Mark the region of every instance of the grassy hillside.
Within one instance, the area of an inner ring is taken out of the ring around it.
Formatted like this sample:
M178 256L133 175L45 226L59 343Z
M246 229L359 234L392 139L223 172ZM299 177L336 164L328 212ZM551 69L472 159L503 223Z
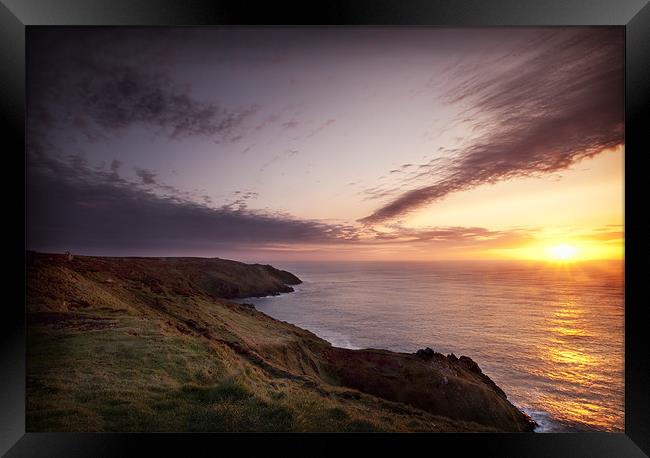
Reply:
M337 348L304 329L273 319L249 306L233 303L226 299L283 292L301 281L290 273L260 265L250 265L218 259L180 258L99 258L36 254L29 262L27 272L28 363L27 374L27 431L529 431L533 427L528 418L508 402L504 393L469 359L432 353L417 355L375 350L349 350Z

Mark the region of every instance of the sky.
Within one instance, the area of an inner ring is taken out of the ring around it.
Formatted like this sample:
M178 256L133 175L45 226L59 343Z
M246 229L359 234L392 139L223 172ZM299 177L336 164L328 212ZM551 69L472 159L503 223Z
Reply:
M39 27L28 30L27 247L39 251L118 256L213 256L259 262L279 260L397 260L554 259L558 246L570 247L572 259L622 259L624 252L624 30L620 27L470 28L190 28Z

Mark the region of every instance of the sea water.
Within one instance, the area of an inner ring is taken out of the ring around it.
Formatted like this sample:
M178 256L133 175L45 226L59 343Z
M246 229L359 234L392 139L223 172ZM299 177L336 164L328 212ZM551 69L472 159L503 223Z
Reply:
M352 348L380 348L410 353L429 346L438 352L469 356L505 391L510 401L533 417L540 425L537 431L624 431L624 281L623 262L538 263L489 261L481 262L451 262L275 262L274 266L295 273L304 283L295 286L295 292L272 297L244 299L266 314L309 330L337 346Z

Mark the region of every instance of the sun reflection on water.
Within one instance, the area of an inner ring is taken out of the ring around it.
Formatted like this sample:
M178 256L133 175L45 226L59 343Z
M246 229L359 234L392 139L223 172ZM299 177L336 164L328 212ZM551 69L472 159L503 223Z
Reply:
M315 266L302 264L295 265L295 272L312 275L297 294L261 299L260 309L276 318L295 323L322 335L340 346L368 347L383 346L395 351L411 352L413 348L435 345L443 351L472 355L487 375L503 388L511 401L531 415L540 425L539 431L624 431L624 271L621 263L574 263L432 264L393 265L389 264ZM347 280L341 281L343 271Z
M587 353L580 343L580 338L594 335L591 331L584 327L586 311L576 305L576 301L568 300L550 314L547 329L549 335L545 346L541 346L539 357L545 361L546 373L540 375L551 382L559 382L583 386L589 393L589 388L598 385L602 385L604 380L603 367L606 363L597 355ZM558 419L567 423L582 423L610 430L613 420L607 412L609 410L595 399L591 399L587 396L577 399L562 395L562 389L542 395L538 400L542 408Z

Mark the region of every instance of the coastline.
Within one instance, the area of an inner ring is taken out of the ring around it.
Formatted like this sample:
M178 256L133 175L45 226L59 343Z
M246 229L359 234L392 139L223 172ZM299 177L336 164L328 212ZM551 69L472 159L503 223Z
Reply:
M554 430L552 425L556 422L547 412L534 412L519 405L515 402L511 400L509 401L520 411L530 418L535 425L532 431L536 433L553 432ZM349 343L348 337L342 334L339 337L331 338L327 336L327 332L317 329L300 328L310 332L312 332L322 339L330 344L331 346L349 350L364 350L364 347L355 346ZM241 298L231 299L237 303L246 306L250 306L259 310L255 304L245 301L249 299L280 298L282 296L296 293L295 289L294 291L284 292L259 296L252 296ZM407 355L410 353L396 352L391 350L377 349L381 351L389 351L401 354ZM296 326L301 327L294 323L286 322Z
M179 388L184 393L200 384L202 390L213 391L227 381L236 380L238 402L266 411L282 412L283 422L259 424L256 430L321 430L354 430L361 425L368 430L497 431L532 431L533 425L527 415L510 403L504 393L469 357L446 356L432 351L420 355L368 349L354 350L336 347L307 330L275 319L255 309L214 294L241 296L243 292L279 294L287 293L286 272L266 266L244 264L221 260L144 259L118 260L77 256L71 261L57 255L37 255L35 263L28 270L28 315L34 341L30 348L35 360L42 358L42 340L83 340L84 345L96 346L95 338L108 339L102 332L108 332L118 348L125 346L125 338L133 345L159 345L170 340L183 351L198 345L197 351L209 350L215 371ZM47 390L38 389L40 385L49 385L44 373L66 374L67 365L77 361L60 361L55 358L42 367L32 366L28 390L33 408L28 410L29 430L51 430L54 426L38 415L47 402ZM328 411L343 412L324 419L311 412L307 415L296 408L305 398ZM237 421L226 425L206 422L192 425L190 429L238 430ZM209 398L208 410L230 409L233 399L221 399ZM371 408L379 419L369 423L360 412ZM78 430L84 423L66 417L69 430ZM95 419L94 427L83 430L113 430ZM106 382L94 388L114 395ZM168 389L178 391L179 380L170 380ZM119 363L115 361L97 361L90 356L90 364ZM66 400L72 404L70 398L79 399L80 393L68 393ZM132 403L123 393L115 402ZM259 282L257 291L250 288L253 277ZM239 274L235 283L232 268ZM270 293L269 284L278 288Z
M427 345L444 354L452 353L470 355L496 383L507 392L510 402L527 411L549 432L621 432L623 427L622 381L623 377L622 317L623 307L620 269L603 270L602 263L573 265L549 269L512 263L497 267L487 263L416 263L399 266L392 262L323 264L310 262L285 262L278 266L296 273L305 281L293 295L249 300L263 312L310 330L335 344L351 348L383 348L398 352L411 352Z

